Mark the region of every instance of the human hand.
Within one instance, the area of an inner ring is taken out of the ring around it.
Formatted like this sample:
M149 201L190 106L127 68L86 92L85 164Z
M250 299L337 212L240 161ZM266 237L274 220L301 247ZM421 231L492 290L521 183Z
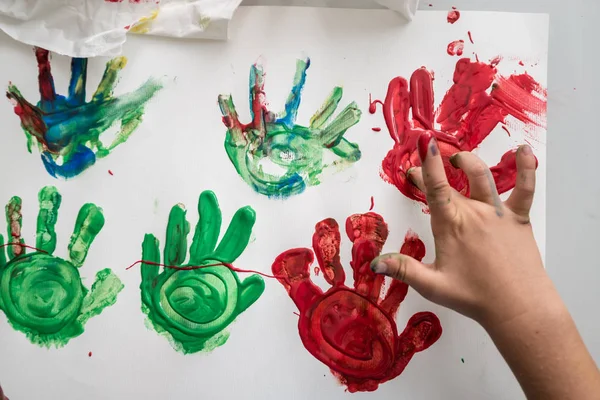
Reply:
M49 50L36 48L35 53L38 64L40 100L35 106L24 98L16 86L11 83L7 91L7 97L13 101L15 114L20 117L22 127L27 138L27 145L30 152L33 143L37 143L42 154L42 161L48 173L54 177L71 178L77 175L94 164L97 158L105 157L116 147L125 142L142 121L145 105L162 86L158 81L152 78L133 92L114 97L113 90L117 83L120 70L128 63L126 57L117 57L108 62L101 81L90 101L86 102L87 58L72 58L70 83L67 97L56 93L50 67ZM110 144L105 146L100 139L101 134L118 122L121 129Z
M306 80L306 71L310 65L310 60L298 60L293 86L282 113L276 114L268 110L264 88L264 73L261 64L252 65L250 73L250 110L252 122L248 124L240 123L231 95L220 95L218 99L224 123L227 128L225 143L226 152L241 178L257 192L264 195L278 197L286 197L301 193L306 187L319 184L319 176L326 167L333 165L343 165L353 163L360 159L361 153L357 145L344 138L346 131L360 121L361 112L355 102L350 103L334 119L330 121L341 99L343 92L342 87L335 87L322 106L313 116L308 127L295 124L303 87ZM324 155L330 151L340 158L328 165Z
M393 281L385 295L381 296L384 277L373 273L369 266L371 261L380 253L388 235L387 225L380 215L370 212L350 216L346 222L346 233L353 243L351 264L353 271L354 284L352 288L345 286L345 273L340 261L340 234L337 222L330 218L317 223L312 240L313 248L324 278L332 286L325 293L310 280L310 267L314 259L312 250L305 248L291 249L279 255L272 265L272 270L297 306L300 313L298 327L303 344L312 355L330 368L332 372L351 392L376 390L379 385L400 375L415 353L425 350L439 339L442 329L438 318L432 312L420 312L412 316L402 332L398 333L395 314L408 293L408 285L399 281ZM421 260L425 254L425 246L415 233L409 232L401 249L401 253Z
M101 313L103 309L114 304L118 294L124 287L118 277L108 268L98 272L90 290L83 285L79 270L86 258L89 248L104 224L104 219L101 209L89 203L82 206L77 217L73 234L68 246L69 254L68 260L53 256L56 245L56 234L54 229L61 200L61 196L53 185L40 189L39 196L40 209L37 220L36 251L27 255L21 233L21 198L13 196L6 207L6 217L8 224L7 252L9 260L5 258L4 249L0 249L0 308L5 314L11 326L16 330L23 332L32 343L48 347L52 345L58 347L66 345L71 339L84 333L84 326L89 319ZM0 234L0 246L4 239Z
M241 282L235 272L223 264L233 263L244 251L249 241L255 220L255 211L248 206L238 209L219 244L222 216L215 194L205 190L200 196L198 210L200 216L190 249L189 264L184 264L187 251L187 236L190 229L185 210L181 205L174 205L169 216L164 253L164 264L176 268L166 268L159 274L160 253L158 240L151 233L145 236L142 246L142 259L153 264L143 263L141 271L141 288L142 309L157 332L167 336L175 349L185 354L211 350L224 344L228 338L227 326L259 298L265 287L263 279L258 275L252 275ZM196 266L208 266L201 269Z
M374 271L393 277L407 283L429 300L457 311L482 323L492 321L501 323L525 312L535 298L545 295L553 286L545 272L533 234L529 218L534 192L537 161L529 146L521 146L516 153L517 177L515 188L506 202L501 202L491 172L482 160L470 152L459 152L451 158L452 164L465 173L468 178L471 191L471 199L461 195L448 184L440 151L434 135L427 131L419 139L418 145L422 166L411 169L409 175L414 184L427 195L436 250L436 258L432 264L425 264L401 254L385 254L374 260L371 265Z

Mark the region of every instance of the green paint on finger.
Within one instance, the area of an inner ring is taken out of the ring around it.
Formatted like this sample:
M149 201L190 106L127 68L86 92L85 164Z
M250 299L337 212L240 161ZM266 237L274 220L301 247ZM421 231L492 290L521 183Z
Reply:
M189 225L182 205L174 206L169 217L164 255L167 265L185 267L218 264L200 269L189 270L166 268L160 273L158 266L142 262L141 281L142 311L148 316L149 326L169 340L175 349L185 354L212 350L228 341L229 333L226 329L236 317L254 303L264 291L264 280L255 274L241 281L235 272L220 263L230 263L236 260L247 246L255 220L255 212L249 207L244 207L236 212L222 240L218 245L222 217L214 192L206 191L201 194L198 207L200 218L195 230L193 241L190 247L189 264L182 265L186 258ZM142 260L153 263L160 263L159 241L152 234L146 234L142 246Z
M62 197L54 187L45 187L39 193L40 210L38 215L37 226L36 245L41 251L11 256L9 261L0 271L0 308L6 315L11 326L16 330L23 332L32 343L46 347L66 345L71 339L84 333L84 325L90 318L101 313L103 309L115 303L118 294L123 288L121 281L108 268L99 272L90 292L84 285L78 269L81 265L93 240L102 227L104 221L101 210L96 205L86 204L80 210L70 247L71 259L65 260L52 255L56 244L55 226ZM14 205L18 203L12 198L7 207L7 220L13 220Z

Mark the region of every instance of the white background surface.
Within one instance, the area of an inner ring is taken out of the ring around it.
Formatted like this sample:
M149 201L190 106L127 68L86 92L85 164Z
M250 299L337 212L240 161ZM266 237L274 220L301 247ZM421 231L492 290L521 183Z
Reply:
M24 393L27 399L52 394L51 398L300 398L340 398L346 396L325 367L310 356L299 343L293 304L279 283L268 281L265 295L232 325L230 342L208 355L182 356L171 349L165 339L144 328L139 305L139 272L118 270L124 259L138 260L142 233L151 231L163 238L169 208L178 201L187 204L192 224L197 220L194 209L200 190L210 188L217 192L226 221L238 207L249 203L258 210L257 232L267 232L271 226L260 216L297 209L293 229L269 231L269 237L277 237L277 243L266 246L257 239L238 261L239 266L267 271L270 265L244 265L265 257L263 249L273 253L267 259L290 247L308 246L315 221L332 215L342 224L347 213L336 208L336 199L323 194L340 193L352 186L356 195L344 199L344 210L366 211L370 197L358 183L361 174L374 173L391 142L382 130L380 156L365 157L360 168L330 177L323 185L276 207L260 209L260 201L238 177L225 157L216 157L217 165L210 164L209 178L201 172L208 167L201 151L221 150L224 130L219 124L199 122L205 109L214 116L214 83L233 93L242 117L247 116L246 94L248 67L265 50L249 42L242 51L238 47L232 69L214 72L199 55L177 59L168 40L159 40L160 54L170 55L180 78L191 71L211 78L211 84L184 85L175 81L164 90L154 109L165 103L182 105L173 113L179 121L165 121L148 111L145 123L123 147L88 171L78 182L57 182L64 199L59 219L59 255L63 255L77 210L83 201L92 201L104 207L108 222L93 247L82 274L91 278L99 262L109 264L127 284L117 304L89 322L85 334L61 351L47 351L36 348L4 324L2 332L11 333L11 341L2 343L2 361L0 368L7 393ZM414 311L433 310L440 316L446 332L438 344L428 351L417 355L402 376L382 386L372 398L519 398L518 387L484 333L472 322L429 304L411 292L398 319L400 328ZM388 79L399 69L408 74L415 68L441 60L450 63L453 58L433 51L419 60L405 59L391 66L388 52L380 55L374 45L372 63L377 62L377 77L365 75L363 85L349 84L349 73L341 60L322 69L318 61L328 56L304 47L313 59L298 122L305 121L335 83L346 83L343 104L356 99L365 111L365 93L378 86L383 97ZM267 93L272 105L282 104L291 81L297 51L273 37L277 56L267 56ZM21 157L24 184L19 186L24 202L24 233L31 243L37 205L36 194L42 184L53 183L42 169L38 155ZM116 93L132 90L149 74L160 74L154 53L140 51L132 39L124 51L139 67L128 66ZM422 226L423 217L418 208L406 206L393 218L403 222L395 227L385 249L391 250L400 244L406 227ZM376 208L393 224L389 212L402 197L389 186L376 181ZM360 126L349 131L349 138L365 146L373 117L365 113ZM6 142L1 155L24 152L24 137ZM18 66L30 83L36 75L32 56L20 50L30 60ZM63 74L57 74L57 88L66 88L68 60L56 58L54 63L62 66ZM35 377L36 384L13 386L7 376ZM351 54L347 48L323 53L349 53L348 66L364 61L364 54ZM447 88L449 76L436 75L436 94ZM98 79L103 66L97 61L88 79L92 86ZM316 217L304 218L306 204L322 204L308 214ZM190 147L190 129L203 138ZM184 94L197 93L197 102L183 102ZM17 120L4 106L2 120ZM36 91L21 84L24 94L30 99ZM157 174L167 179L148 185L149 178ZM368 26L384 27L380 21L361 21ZM2 189L3 203L15 191ZM123 215L123 220L111 223L109 215ZM56 376L47 371L57 371L66 385L57 383ZM343 249L347 266L349 248L347 240ZM119 239L118 252L109 253L115 246L115 234ZM163 144L149 152L149 142ZM351 34L352 25L336 33ZM227 196L233 185L239 196ZM119 203L114 201L114 192L122 193ZM320 40L334 40L335 31ZM6 134L15 136L15 122ZM229 58L233 48L218 57ZM526 46L526 41L517 41L514 46ZM433 42L423 49L437 48L432 37ZM114 178L107 174L108 167L115 172ZM93 351L94 356L88 360L87 351ZM450 27L442 21L440 30ZM446 36L437 45L448 43ZM216 180L213 172L222 171Z

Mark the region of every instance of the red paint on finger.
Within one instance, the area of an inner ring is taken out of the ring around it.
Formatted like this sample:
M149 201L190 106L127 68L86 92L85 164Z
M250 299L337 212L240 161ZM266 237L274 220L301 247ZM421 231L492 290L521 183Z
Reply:
M408 198L426 203L425 194L409 182L406 173L411 167L420 166L423 158L427 155L429 141L423 134L435 138L450 185L465 197L470 195L468 180L463 172L452 167L448 158L459 151L473 151L488 137L498 124L504 124L507 117L511 116L521 121L526 127L545 127L546 102L546 90L528 74L506 76L499 76L495 67L501 58L496 58L488 64L464 59L457 61L452 84L436 111L434 107L433 76L424 68L417 69L410 78L410 84L404 77L396 77L390 81L383 107L383 113L387 128L394 144L382 162L382 176L384 180L394 185ZM516 165L508 152L494 170L499 193L512 189Z
M447 53L452 56L461 56L463 55L464 47L464 40L456 40L448 44L447 49Z
M430 141L431 143L432 137L432 136L430 132L425 132L420 135L420 136L418 140L418 145L419 155L421 162L425 161L428 152Z

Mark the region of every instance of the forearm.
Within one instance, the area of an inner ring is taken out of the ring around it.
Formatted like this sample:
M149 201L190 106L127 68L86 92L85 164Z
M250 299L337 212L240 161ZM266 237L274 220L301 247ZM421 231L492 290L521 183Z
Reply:
M559 400L575 399L579 400L596 399L600 390L600 373L584 344L567 309L552 285L539 289L547 293L537 293L527 307L527 311L507 321L497 323L490 321L482 323L517 378L526 395L530 399Z

